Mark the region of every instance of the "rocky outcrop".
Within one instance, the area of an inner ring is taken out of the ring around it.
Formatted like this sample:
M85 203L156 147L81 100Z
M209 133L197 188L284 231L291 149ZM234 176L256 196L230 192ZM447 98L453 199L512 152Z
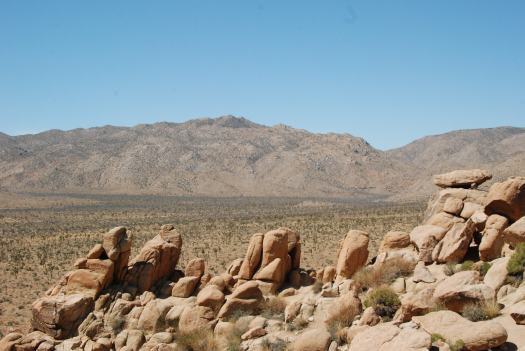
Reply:
M368 233L357 230L350 230L346 235L340 246L336 268L336 273L338 277L347 278L351 278L354 273L364 266L367 261L369 252L368 249L369 240Z
M525 215L525 177L513 177L503 182L493 184L490 189L486 201L485 210L487 214L499 214L508 218L513 222L518 220Z
M436 175L433 178L433 183L438 186L444 188L470 188L474 186L477 186L492 178L492 174L488 171L479 169L472 169L470 170L456 170L448 173Z

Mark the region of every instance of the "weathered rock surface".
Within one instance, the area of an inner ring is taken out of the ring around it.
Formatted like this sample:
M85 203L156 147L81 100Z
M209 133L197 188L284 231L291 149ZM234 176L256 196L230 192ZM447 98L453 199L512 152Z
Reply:
M509 222L508 219L500 215L494 214L488 217L485 224L485 228L483 232L483 236L479 246L479 250L480 258L485 261L489 261L497 258L501 256L501 252L504 244L504 231L507 226Z
M473 238L473 235L475 231L475 225L470 219L465 223L457 223L450 229L439 243L435 247L432 252L432 260L439 263L458 262L462 261L466 254L469 246Z
M457 170L447 173L436 175L433 178L433 183L438 186L444 188L469 188L473 185L479 185L492 178L492 174L488 171L480 169L472 169L470 170Z
M503 232L504 241L514 247L519 243L525 242L525 217L523 217L505 229Z
M331 341L330 334L326 330L322 329L313 329L300 334L295 341L293 347L293 351L327 351Z
M364 266L368 258L369 251L368 250L369 238L366 232L355 230L350 230L346 235L344 240L342 241L338 257L336 268L336 275L343 278L351 278L354 273L362 267Z
M418 226L413 229L410 234L410 239L412 243L416 246L419 252L419 259L426 263L430 263L433 261L432 257L432 253L434 249L440 240L444 237L447 232L445 228L433 225L421 225L423 226Z
M491 321L472 322L462 317L455 312L443 310L443 311L432 312L424 316L413 317L413 321L416 323L429 334L438 334L442 336L453 344L459 341L463 341L464 345L464 350L475 351L487 350L504 344L507 339L507 332L499 323Z
M486 201L485 210L487 214L499 214L508 218L513 222L518 220L525 215L525 177L512 177L503 182L493 184L490 189Z

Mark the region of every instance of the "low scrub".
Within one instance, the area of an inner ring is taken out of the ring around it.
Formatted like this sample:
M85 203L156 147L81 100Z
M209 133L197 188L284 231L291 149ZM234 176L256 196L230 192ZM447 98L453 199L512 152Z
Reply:
M392 283L396 278L408 276L412 274L416 263L399 258L392 259L383 264L374 265L365 267L357 272L352 278L359 289L363 291L372 288L378 287Z
M364 302L365 307L373 307L377 315L381 316L385 320L391 320L397 310L401 304L400 300L396 293L388 286L384 286L375 289L368 293Z
M525 270L525 243L519 243L516 247L515 251L512 255L507 264L507 270L510 275L522 275Z
M180 332L175 335L175 339L178 345L185 349L189 351L201 351L205 350L210 351L218 351L219 349L212 332L208 330L196 330L192 332L188 332L184 333Z
M479 321L488 320L499 316L501 307L494 301L485 301L481 303L470 304L464 307L461 314L466 318L474 322Z

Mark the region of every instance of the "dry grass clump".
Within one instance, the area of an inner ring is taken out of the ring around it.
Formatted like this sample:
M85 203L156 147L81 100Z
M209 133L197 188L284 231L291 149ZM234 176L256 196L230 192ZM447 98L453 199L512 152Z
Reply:
M192 332L185 332L187 333L178 332L175 336L175 340L178 345L185 349L189 351L219 351L219 348L217 344L212 331L203 329L199 329Z
M497 302L493 301L482 301L484 302L470 304L464 307L461 313L463 317L464 317L474 322L492 319L500 315L501 308Z
M360 270L352 277L358 289L363 290L374 288L392 283L396 278L408 276L412 274L415 267L415 263L399 258L394 258L383 264L378 264L364 267Z
M284 298L277 296L272 296L267 298L264 303L262 307L261 315L268 319L277 319L284 320L284 314L287 304Z

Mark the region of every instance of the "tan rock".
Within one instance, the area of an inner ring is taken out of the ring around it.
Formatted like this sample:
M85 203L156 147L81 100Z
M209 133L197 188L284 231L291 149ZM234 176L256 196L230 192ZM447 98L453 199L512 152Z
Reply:
M470 202L478 204L484 206L486 199L487 192L475 189L450 188L440 190L437 194L433 195L429 202L427 209L424 216L424 224L433 216L438 213L443 212L444 203L447 199L451 197L459 199L464 202Z
M525 242L525 217L522 217L517 221L505 229L504 229L503 233L504 241L509 244L515 248L518 243Z
M462 224L459 223L454 225L452 229L448 231L441 241L436 245L432 253L432 259L439 263L458 262L462 261L466 254L473 237L475 230L475 224L469 219L466 223Z
M484 284L490 287L496 291L505 283L508 273L507 268L507 264L510 258L511 257L503 257L498 259L497 259L492 262L491 266L485 275L483 279Z
M525 177L512 177L503 182L493 184L490 189L486 201L485 212L488 214L499 214L508 218L512 221L516 221L525 215Z
M225 301L225 297L222 291L214 285L208 285L202 290L198 293L196 301L197 305L211 308L216 314L222 306Z
M323 270L321 281L324 283L326 283L333 282L336 276L336 268L333 266L326 266Z
M239 275L240 279L244 279L248 280L252 278L253 274L256 272L260 265L262 257L263 243L264 235L261 233L256 233L251 237L248 249L239 271Z
M483 236L481 241L479 247L480 258L485 261L489 261L501 256L501 252L504 244L504 236L503 232L508 225L508 219L499 215L495 214L490 216L489 216L486 222L484 231L483 232Z
M336 268L337 277L347 278L351 278L354 273L366 264L369 252L368 249L369 238L366 232L355 230L350 230L346 235L340 248Z
M243 262L243 259L241 258L233 260L230 265L227 269L227 273L231 275L231 276L235 276L238 275Z
M126 227L116 227L104 234L103 239L102 247L108 258L114 262L114 279L118 281L122 281L126 273L131 251L131 240L127 233ZM101 257L92 257L96 259Z
M180 278L172 288L172 296L177 297L186 298L192 295L197 285L200 281L200 277L189 276L191 277L186 277Z
M443 211L456 216L459 216L462 210L464 205L462 200L455 198L450 197L445 201L443 209Z
M472 169L470 170L456 170L448 173L436 175L433 178L433 183L438 186L444 188L470 188L474 184L479 185L492 178L492 175L489 171L480 169Z
M253 279L258 280L277 283L279 285L284 281L285 275L285 264L283 260L279 258L276 258L267 265L253 275Z
M241 340L247 340L252 339L259 338L266 335L267 333L267 331L263 328L259 327L255 327L250 329L243 334L241 336Z
M138 323L138 329L148 332L156 332L163 331L164 327L165 318L167 314L173 306L173 304L170 300L166 299L156 299L149 302L144 308L139 318Z
M0 340L0 350L3 351L13 351L15 350L15 346L19 340L23 337L23 334L16 332L11 332L5 336L1 339Z
M445 339L453 344L461 340L464 344L464 350L475 351L486 350L497 347L505 343L507 339L507 332L499 323L492 321L472 322L451 311L443 310L442 311L432 312L424 316L413 317L413 321L430 334L438 334L444 337Z
M509 310L509 312L511 316L518 325L525 325L525 301L521 301L516 304L512 305Z
M334 302L328 306L325 319L325 323L329 323L334 320L341 321L346 321L350 325L354 318L361 313L362 309L362 305L360 299L353 294L353 292L348 292L336 298Z
M363 312L358 324L360 325L364 325L373 326L379 324L381 321L381 317L377 315L374 308L372 307L367 307Z
M179 330L183 333L192 333L196 331L207 330L212 330L213 326L214 326L212 322L215 317L215 313L211 308L203 306L194 306L185 308L182 313L179 320Z
M186 266L185 271L185 276L188 277L193 276L191 277L196 277L200 278L204 275L206 266L205 261L204 259L200 258L196 258L191 260L190 260Z
M103 248L102 244L96 244L88 253L86 257L86 259L97 259L101 258L102 255L105 254L104 248Z
M433 261L432 257L432 253L435 247L438 243L445 235L447 232L447 230L441 227L433 225L421 225L423 226L418 226L413 229L410 234L410 239L412 243L416 246L419 252L419 259L426 263L430 263Z
M330 334L326 330L322 329L312 329L307 331L306 331L299 335L293 344L293 351L327 351L331 341Z
M474 303L480 303L484 301L490 301L495 299L495 291L491 288L480 281L480 276L478 271L461 271L445 279L437 284L432 297L443 304L449 309L453 311L459 312L463 310L464 306Z
M458 217L446 212L439 212L434 215L428 220L424 224L438 226L443 228L447 231L451 229L456 223L463 223L465 222L463 218Z
M277 258L279 258L284 261L285 261L288 254L288 231L281 229L276 229L268 232L264 234L263 243L263 251L262 256L261 267L263 268L268 265Z
M425 262L419 261L416 266L413 274L412 281L416 283L420 282L429 283L433 283L437 280L436 279L432 274L426 267L424 263Z
M169 230L172 226L163 227L158 235L146 243L139 253L129 264L125 279L128 284L137 287L138 294L148 290L161 279L173 273L178 262L182 246L182 239L179 233L174 229Z
M485 208L481 205L476 203L470 202L466 202L463 204L463 208L461 211L460 216L464 219L468 219L472 217L476 212L483 212Z
M427 313L432 310L435 306L434 290L435 290L434 286L431 286L418 291L412 291L405 294L401 296L401 306L397 313L396 312L395 321L401 323L405 322L409 322L413 316L422 315Z
M384 236L382 240L379 248L379 252L386 252L393 249L400 249L408 247L410 244L410 237L408 233L401 231L390 231Z
M230 316L234 311L238 310L248 312L252 312L257 310L263 300L263 294L256 281L249 281L240 285L239 285L227 299L223 306L221 308L218 314L218 318L224 318Z
M83 320L93 309L94 305L94 301L92 296L76 294L65 296L47 296L37 299L32 305L32 317L31 324L33 328L49 335L57 339L63 339L69 337L73 333Z

